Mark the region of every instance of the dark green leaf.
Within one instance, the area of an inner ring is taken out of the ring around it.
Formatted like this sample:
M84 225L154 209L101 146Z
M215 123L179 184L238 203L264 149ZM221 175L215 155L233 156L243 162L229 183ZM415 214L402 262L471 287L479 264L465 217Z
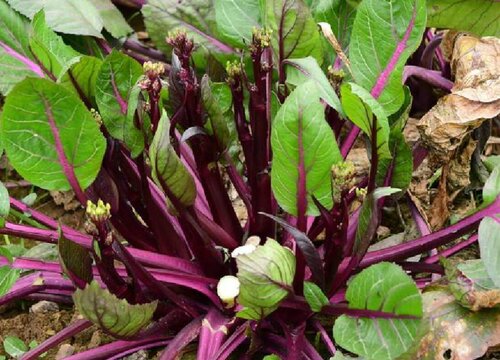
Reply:
M25 343L20 339L16 337L12 336L6 336L3 342L4 349L7 354L16 359L19 359L23 354L29 350Z
M207 74L201 79L201 92L202 102L209 118L209 133L213 134L217 142L220 151L224 151L227 147L231 139L230 136L230 132L228 124L228 120L233 120L225 117L220 103L212 93L212 84Z
M480 36L500 36L500 2L493 0L427 0L428 22L428 27L447 28L470 32Z
M315 284L311 282L305 281L304 284L304 296L310 307L312 311L316 312L320 312L323 307L329 303L328 299L321 289Z
M321 64L323 60L323 53L320 35L318 28L306 4L301 0L268 0L263 3L265 16L264 17L264 25L273 31L272 36L272 42L274 50L277 55L278 62L291 58L302 58L310 56L314 58Z
M77 289L73 296L76 308L86 318L107 332L115 336L124 337L129 337L134 335L151 322L153 314L157 306L157 301L145 304L130 305L125 299L119 299L106 289L102 289L97 281L93 281L84 289Z
M287 68L287 82L295 86L298 86L310 79L316 84L321 98L330 106L342 115L343 115L342 108L338 97L326 76L316 60L312 57L310 57L299 59L290 59L285 62L289 65Z
M500 223L496 220L490 217L485 217L480 224L478 234L478 239L481 257L481 258L484 263L487 273L498 288L500 288Z
M116 38L120 38L124 37L133 32L133 30L127 22L120 11L116 7L111 0L89 0L97 10L99 14L103 21L104 27L112 36Z
M295 273L295 257L291 250L280 245L274 240L268 238L264 246L260 245L251 253L238 255L236 259L238 271L237 276L240 281L240 293L238 297L238 303L247 308L238 314L238 316L257 320L261 318L274 310L283 299L289 294Z
M91 101L95 96L96 81L102 62L100 59L90 56L82 56L77 63L75 63L66 71L58 81L72 91L77 95L79 95L76 87L77 85L84 95Z
M407 59L419 45L426 25L425 0L403 0L393 1L365 0L358 7L356 17L354 21L349 48L349 54L354 81L372 94L383 107L387 115L394 113L400 108L404 100L404 93L402 81L402 71Z
M252 29L260 26L260 7L259 0L247 0L243 1L237 0L214 0L215 14L215 18L221 39L227 41L228 44L241 48L245 48L251 43L252 37Z
M30 39L30 46L33 54L44 67L57 78L61 77L74 63L78 62L81 55L70 47L65 44L61 37L48 27L45 20L45 16L43 12L39 12L34 17L32 23L32 33Z
M6 99L1 120L1 130L6 153L11 164L24 178L33 184L48 190L69 190L70 186L62 165L63 158L72 169L82 188L87 188L97 176L104 154L106 143L95 120L79 99L63 86L44 79L28 78L17 84Z
M286 100L279 110L273 123L271 141L274 156L272 166L271 176L273 193L281 207L290 214L297 215L298 191L304 192L307 197L307 215L319 215L318 210L311 198L314 195L322 205L329 209L333 206L331 191L330 173L332 165L342 160L333 132L325 120L324 108L319 99L320 95L316 85L309 81L295 89Z
M165 112L163 112L157 130L150 147L150 155L152 170L152 175L156 183L165 190L166 187L169 193L177 199L181 205L187 207L193 205L197 195L195 183L191 175L177 155L170 142L169 133L169 121ZM171 210L175 212L175 209L169 204ZM167 199L171 195L167 194Z
M408 188L412 179L413 169L413 158L412 151L408 144L406 143L403 132L399 129L393 129L389 138L389 147L392 158L383 158L379 161L377 173L377 185L384 185L385 180L388 175L389 169L391 172L391 180L389 184L392 187L398 188L404 191Z
M4 266L0 267L0 296L2 296L7 293L17 280L19 278L20 270L11 268L8 266Z
M349 303L349 309L363 309L387 312L396 315L405 315L418 317L414 319L355 318L345 315L340 316L335 322L333 332L335 341L343 348L369 360L389 359L395 359L409 349L415 340L422 319L417 319L423 315L422 298L414 281L397 265L383 262L372 266L357 274L347 287L346 299Z
M92 269L92 260L89 254L88 250L68 239L61 233L59 237L58 247L59 253L59 260L64 271L69 277L79 288L83 288L87 284L91 282L93 278Z
M133 117L128 117L129 109L129 100L132 90L143 73L141 65L133 59L117 51L113 51L103 62L96 79L96 99L99 110L106 128L112 136L120 140L124 141L128 148L135 154L143 150L144 144L144 136L141 130L136 127L133 121Z

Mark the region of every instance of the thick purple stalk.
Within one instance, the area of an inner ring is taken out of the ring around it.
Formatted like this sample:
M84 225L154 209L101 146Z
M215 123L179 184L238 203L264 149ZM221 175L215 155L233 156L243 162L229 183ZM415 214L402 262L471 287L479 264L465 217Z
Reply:
M323 358L318 352L316 349L305 336L303 337L304 343L304 348L303 350L304 358L312 360L323 360Z
M430 229L428 225L424 219L422 215L411 198L408 195L407 200L413 220L421 236L423 236L427 235L431 233Z
M413 76L422 80L432 85L442 89L450 93L454 85L454 83L441 75L441 72L424 68L422 67L412 65L408 65L404 67L403 76L403 83L406 83L409 77Z
M157 50L148 47L138 42L131 39L127 39L122 46L126 49L131 50L138 53L146 56L151 59L157 60L166 63L168 60L165 55L161 52ZM167 68L166 71L169 71L170 65L166 64Z
M147 349L161 347L165 346L169 344L170 340L158 340L158 341L145 344L137 345L137 346L126 350L113 356L105 360L123 360L128 355L133 354L141 350L145 350Z
M76 176L73 166L69 161L65 153L61 138L54 117L53 113L48 100L42 97L47 118L48 123L51 130L54 141L58 159L62 167L64 173L67 179L77 198L82 205L85 205L87 201L87 197L83 191Z
M249 328L249 320L238 327L231 335L221 346L218 352L214 355L213 360L224 360L228 358L235 350L237 348L247 339L247 331Z
M224 316L217 308L211 308L202 322L202 325L198 343L197 360L213 359L215 354L218 352L221 347L226 336L231 323L234 319L233 318Z
M335 345L329 336L327 332L320 322L316 319L313 319L312 322L313 327L318 331L323 342L332 356L334 356L336 351Z
M343 158L345 159L352 148L361 130L356 125L352 124L352 127L346 137L342 142L340 151Z
M436 254L429 257L424 260L424 263L429 264L434 264L438 262L442 257L446 258L459 252L460 251L477 242L478 238L478 234L474 234L467 239L456 244L439 253Z
M200 316L192 321L187 325L174 337L160 357L159 360L175 360L184 348L195 339L197 338L201 330L203 317Z
M403 260L415 255L423 253L432 249L446 244L460 237L477 228L481 220L487 216L495 216L500 213L500 196L495 201L487 207L464 219L455 224L438 231L414 240L382 250L367 253L367 254L360 264L361 267L366 267L382 261L394 261Z
M435 56L436 49L438 49L442 41L442 36L436 36L431 38L424 50L421 57L420 62L422 66L428 69L432 69L434 54Z
M28 68L40 77L44 77L44 73L40 67L35 63L28 58L18 53L4 43L0 41L0 46L5 52L7 54L20 61L25 64Z
M219 52L227 54L234 54L236 53L235 49L234 49L228 45L225 44L213 37L203 32L194 26L188 23L181 21L182 25L196 33L207 40L211 45L217 48L218 48Z
M437 264L431 264L419 262L412 262L406 261L408 262L402 262L398 263L405 271L409 271L413 273L413 274L422 273L426 273L439 274L443 275L444 273L444 269L441 265Z
M62 342L67 339L74 336L84 330L92 326L91 322L87 320L77 320L77 321L68 326L59 332L55 335L46 340L40 344L35 348L33 350L29 351L22 356L20 360L33 360L38 359L39 356L45 352L55 347Z

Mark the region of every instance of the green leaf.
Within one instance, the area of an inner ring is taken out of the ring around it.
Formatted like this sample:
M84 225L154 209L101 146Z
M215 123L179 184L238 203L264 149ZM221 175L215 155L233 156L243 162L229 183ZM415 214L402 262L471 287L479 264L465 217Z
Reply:
M483 197L483 206L489 205L494 202L500 193L500 166L496 166L492 171L488 179L484 185L482 193Z
M498 288L500 288L500 223L491 217L486 217L481 221L478 232L478 239L481 257L481 258L484 263L487 273Z
M7 0L7 1L11 7L20 13L31 19L33 18L33 17L38 11L42 9L43 5L43 0Z
M264 2L264 25L272 31L272 42L273 48L276 54L282 54L276 56L278 62L291 58L302 58L310 56L314 58L321 64L323 60L323 53L320 35L318 28L306 4L301 0L269 0Z
M343 109L349 120L351 121L372 139L373 135L373 117L375 116L377 121L376 142L377 144L379 160L383 158L391 159L389 147L389 136L390 130L388 120L385 112L381 105L366 90L354 83L348 83L341 86L341 97Z
M500 155L490 155L492 156L488 156L483 162L484 164L490 172L493 171L495 167L500 166Z
M103 21L104 27L112 36L116 38L120 38L124 37L133 32L133 30L127 22L120 11L116 7L111 0L90 0L90 3L95 7Z
M307 196L307 215L318 215L319 211L310 197L315 196L323 206L329 209L333 206L331 191L330 173L332 165L342 160L333 132L325 120L324 108L319 99L320 94L315 84L309 81L299 86L290 94L274 119L271 136L271 143L274 156L272 165L271 178L273 192L279 204L284 210L293 215L298 215L298 197L299 191Z
M236 0L214 0L215 14L215 18L218 30L220 34L220 38L229 44L241 48L245 48L252 42L252 29L260 26L260 7L259 0L248 0L244 1Z
M405 359L412 360L416 359L425 360L444 359L443 354L450 354L453 359L479 359L484 355L490 346L492 347L500 343L500 309L489 309L476 312L470 311L457 303L452 295L445 291L426 291L423 295L425 314L424 322L428 329L415 351L405 355Z
M364 0L358 7L356 17L354 21L349 48L349 54L354 81L370 92L373 97L378 100L385 110L386 114L390 115L398 110L404 101L404 93L402 81L402 71L408 57L415 51L419 44L426 25L425 0L402 0L394 1Z
M117 139L124 141L127 146L132 152L136 154L142 150L144 146L144 136L141 130L134 126L133 117L128 117L131 92L139 78L144 74L141 65L133 59L119 52L114 50L105 59L100 68L96 81L96 88L95 92L97 104L105 126L111 135Z
M21 176L35 185L48 190L69 190L70 186L62 165L63 160L67 162L68 170L72 169L82 188L87 188L93 181L97 175L104 155L106 144L104 139L95 120L79 99L63 86L44 79L27 78L15 86L7 98L4 107L0 125L6 153L11 164Z
M6 294L15 283L19 277L20 271L21 270L11 268L8 266L3 266L1 267L0 268L0 296L2 296Z
M130 305L125 299L119 299L106 289L102 289L97 281L93 281L84 289L77 289L73 296L74 303L79 312L87 319L97 325L102 329L115 336L122 337L129 337L136 334L150 323L157 306L157 301L145 304Z
M379 224L379 211L377 205L379 199L386 196L399 192L401 190L388 187L381 187L375 189L372 193L367 194L361 208L359 218L358 226L356 232L355 241L353 249L353 254L360 256L365 254L369 246Z
M82 56L77 63L72 64L70 68L61 77L58 82L60 83L72 91L77 95L79 95L77 90L75 84L79 87L83 94L91 101L95 96L96 82L99 71L102 64L101 60L92 56Z
M87 284L91 282L93 278L92 267L92 259L89 254L89 251L78 244L67 239L64 234L60 233L58 244L59 256L59 260L64 271L68 276L79 288L83 288Z
M156 183L163 189L167 188L169 193L174 196L181 205L187 207L193 205L197 195L195 183L191 175L177 155L170 142L169 131L169 121L165 111L163 112L157 130L150 147L150 156L152 171L152 176ZM170 204L167 199L170 210L175 213L175 207Z
M0 182L0 228L4 227L6 217L7 217L10 211L10 201L9 194L7 189L1 181Z
M12 56L10 52L0 45L0 75L1 79L0 84L0 93L7 95L15 85L23 80L24 78L29 77L43 76L43 74L37 65L28 65L28 63L20 60L16 57Z
M28 33L30 25L22 16L15 11L3 0L0 0L0 42L7 46L16 52L24 56L29 55L29 42Z
M212 84L207 74L201 79L201 96L203 105L208 115L210 121L209 123L209 133L214 135L219 149L220 151L224 151L227 147L230 141L230 132L227 119L224 116L223 111L216 98L212 93L211 88Z
M479 259L470 260L454 265L449 260L444 259L446 275L449 282L449 288L459 303L473 311L477 311L483 308L491 308L500 305L500 290L492 281L487 272L483 261Z
M23 254L23 257L30 258L47 261L52 261L57 260L58 256L57 248L55 244L45 243L40 243L29 249Z
M356 6L349 1L343 0L315 0L311 6L311 11L316 22L325 22L331 25L333 33L343 49L347 49L349 42L356 11Z
M338 97L323 71L316 60L312 56L300 59L291 59L286 61L286 65L291 65L287 69L287 83L298 86L310 79L316 84L321 98L331 107L336 110L343 116L342 108Z
M463 31L471 32L480 36L500 36L500 2L493 0L427 0L428 22L427 27L448 28Z
M45 67L49 71L57 78L63 75L74 63L78 62L81 55L70 47L65 44L61 37L49 28L46 22L44 12L39 12L34 17L32 23L32 33L30 39L30 46L34 55Z
M423 316L422 299L418 289L414 282L399 266L392 263L381 262L366 269L355 276L348 286L345 299L349 302L349 309L363 309L387 312L396 315L407 315L417 317ZM341 347L351 352L364 357L369 360L388 359L394 359L408 350L415 340L421 320L417 318L413 319L356 318L345 315L341 315L335 322L333 330L334 339Z
M171 32L178 30L182 30L187 32L189 38L193 38L196 44L213 51L232 53L234 50L225 44L218 40L217 27L215 20L214 0L187 0L180 2L177 0L150 0L142 7L142 13L144 17L146 27L152 39L159 48L168 54L172 50L165 42L165 37Z
M314 282L304 281L304 296L312 311L316 312L320 312L323 307L324 306L329 304L329 300L320 288Z
M237 255L236 260L238 271L237 276L240 282L240 293L238 297L238 303L251 310L241 313L237 313L239 317L251 318L257 320L273 311L284 298L289 294L295 273L296 265L295 257L291 250L282 246L272 239L268 238L265 244L257 246L255 250L248 254ZM251 315L247 317L241 315Z
M20 339L16 337L10 336L6 336L3 342L4 349L6 353L12 357L17 359L21 357L23 354L29 350L25 343Z
M281 360L281 356L280 358L279 356L275 354L270 354L272 355L268 355L264 356L263 360Z
M0 256L6 257L10 264L13 260L13 256L12 254L7 247L6 248L4 244L4 246L0 246Z
M408 188L412 179L413 169L413 155L410 146L406 143L403 132L399 129L393 129L389 138L389 147L392 158L383 158L379 161L377 173L377 185L383 185L386 177L390 168L392 173L390 186L396 188L401 189L404 191Z

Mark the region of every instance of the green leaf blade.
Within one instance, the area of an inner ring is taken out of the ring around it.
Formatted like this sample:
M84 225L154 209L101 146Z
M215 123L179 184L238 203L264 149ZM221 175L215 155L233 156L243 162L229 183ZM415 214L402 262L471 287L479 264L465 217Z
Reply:
M483 261L488 274L496 286L500 289L500 223L496 220L490 217L486 217L481 221L478 232L478 239L481 257L482 261Z
M221 38L229 44L240 48L244 48L251 43L252 37L252 29L260 26L260 7L259 0L248 0L244 1L232 0L215 0L214 6L215 10L215 18Z

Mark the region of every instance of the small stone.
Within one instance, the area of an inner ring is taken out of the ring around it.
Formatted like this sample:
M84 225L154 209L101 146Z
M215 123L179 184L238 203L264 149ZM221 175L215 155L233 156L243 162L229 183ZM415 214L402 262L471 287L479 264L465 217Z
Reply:
M59 311L59 307L57 303L52 302L43 300L34 304L30 307L30 312L34 314L44 314L52 312L56 312Z
M141 350L128 356L122 358L122 360L148 360L148 352L145 350Z
M55 360L61 360L66 358L74 354L75 350L75 349L72 345L68 344L64 344L62 345L61 345L55 357Z
M102 340L101 339L101 334L99 330L93 333L89 342L88 347L90 349L98 347L100 345L101 345Z

